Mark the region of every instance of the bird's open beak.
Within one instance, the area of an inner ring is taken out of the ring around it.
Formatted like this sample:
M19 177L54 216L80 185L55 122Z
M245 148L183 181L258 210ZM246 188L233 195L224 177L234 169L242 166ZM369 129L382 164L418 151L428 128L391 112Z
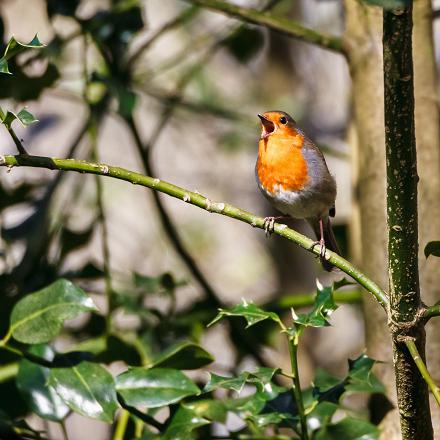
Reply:
M260 114L258 114L259 119L260 118L262 125L262 133L260 139L265 139L275 132L276 130L276 125L271 121L264 116Z

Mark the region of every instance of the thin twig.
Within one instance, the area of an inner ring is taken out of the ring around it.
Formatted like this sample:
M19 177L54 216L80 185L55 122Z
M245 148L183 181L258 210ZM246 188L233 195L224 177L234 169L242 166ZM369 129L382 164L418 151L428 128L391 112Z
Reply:
M113 440L124 440L124 437L130 416L130 414L126 409L122 409L119 415L113 437Z
M291 365L293 378L292 377L293 387L292 386L294 400L298 409L298 413L300 421L301 430L300 434L302 440L309 440L307 425L307 420L304 408L304 404L302 395L301 390L299 374L298 361L298 355L297 357L299 340L302 328L297 328L297 333L293 336L288 334L288 342Z
M423 316L426 320L428 320L433 317L437 317L440 316L440 302L438 303L437 303L432 306L427 307L424 311Z
M325 34L303 26L293 20L281 17L276 17L269 13L259 11L254 9L237 6L230 3L219 0L186 0L191 3L226 14L226 15L238 18L247 22L263 26L291 37L310 43L314 44L326 49L345 55L346 53L342 39L338 37Z
M413 339L407 339L405 343L412 357L424 380L428 386L432 393L438 405L440 406L440 389L435 383L418 351L417 347Z

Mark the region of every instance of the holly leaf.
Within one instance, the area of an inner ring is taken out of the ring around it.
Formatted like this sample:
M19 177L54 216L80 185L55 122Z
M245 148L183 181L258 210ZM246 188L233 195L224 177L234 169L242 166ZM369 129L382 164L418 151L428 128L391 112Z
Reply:
M226 377L218 375L214 373L210 373L210 378L208 382L204 387L203 392L209 392L219 388L223 388L232 390L240 393L244 386L248 377L249 373L243 371L239 376L235 377Z
M35 49L44 47L44 44L41 43L36 35L29 43L22 43L18 41L13 37L11 37L7 45L3 55L0 59L0 73L11 74L9 70L8 62L7 61L22 51L29 48L33 48Z
M349 360L349 371L346 388L347 391L357 392L384 393L385 389L383 385L372 372L372 368L377 361L368 357L364 353L354 360Z
M267 319L271 320L281 325L282 325L281 319L279 317L276 313L266 311L260 308L253 303L252 302L248 303L247 301L243 300L242 304L237 305L231 309L228 310L224 309L219 309L218 315L207 325L210 326L217 322L226 316L237 316L245 318L247 322L247 328L260 322Z
M22 108L17 114L13 112L9 111L8 110L5 116L1 121L6 127L10 128L12 124L13 121L17 119L25 126L31 125L32 124L38 122L38 118L37 120L26 108Z
M294 323L307 327L320 327L329 326L328 318L334 310L336 310L338 307L333 298L333 287L326 287L318 286L314 307L309 313L297 315L292 308L292 315Z

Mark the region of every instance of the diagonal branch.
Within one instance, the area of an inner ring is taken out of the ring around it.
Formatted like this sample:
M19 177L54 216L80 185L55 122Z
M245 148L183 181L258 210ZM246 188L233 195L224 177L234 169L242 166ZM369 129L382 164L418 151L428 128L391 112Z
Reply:
M73 171L111 177L149 188L164 193L210 212L227 216L261 229L265 229L265 219L226 203L220 202L214 202L198 193L190 191L159 179L133 172L123 168L73 159L60 159L38 156L12 156L0 156L0 166L5 166L11 168L15 166L25 166L67 171ZM389 302L387 294L374 282L349 262L334 252L326 250L325 258L355 280L375 297L379 304L386 309ZM314 245L314 241L282 224L275 224L274 229L275 233L293 242L319 257L320 249Z
M283 34L318 46L341 54L346 56L346 49L342 38L325 34L303 26L295 21L281 17L275 16L267 12L261 12L255 9L240 7L224 1L218 0L186 0L193 4L217 11L253 24L260 25Z

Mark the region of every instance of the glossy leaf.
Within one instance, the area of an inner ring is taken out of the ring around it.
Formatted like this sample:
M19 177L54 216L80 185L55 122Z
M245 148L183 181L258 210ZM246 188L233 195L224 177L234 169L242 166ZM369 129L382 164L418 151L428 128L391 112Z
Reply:
M144 406L148 408L153 408L165 406L179 401L188 396L199 394L200 390L192 381L179 370L160 368L146 369L148 368L135 367L117 376L116 381L116 388L126 404L132 406Z
M199 427L209 424L210 421L200 416L192 410L186 407L181 406L174 415L171 420L170 424L161 438L163 440L190 440L194 439L192 432Z
M326 426L331 423L331 421L339 406L338 404L329 402L323 402L319 403L313 411L309 413L307 420L308 424L310 430L315 430Z
M173 368L183 370L188 370L197 369L209 364L215 360L214 357L199 345L188 341L180 342L173 345L156 357L150 367Z
M440 257L440 241L431 241L425 246L424 253L425 257L427 258L431 255L438 257Z
M210 373L210 378L203 390L205 392L209 392L219 388L229 389L240 393L246 383L249 383L255 385L259 391L269 391L278 387L270 382L275 373L281 371L277 368L261 367L254 372L242 372L238 377L226 377L218 375L214 373Z
M209 392L219 388L223 388L233 390L240 393L244 386L246 382L247 377L247 373L243 374L243 373L237 377L226 377L218 375L214 373L210 373L210 378L208 382L205 386L203 390L205 392Z
M49 368L44 367L26 359L22 359L19 364L19 370L16 379L17 386L32 411L44 419L55 421L60 421L64 419L68 413L69 409L51 386L46 383L50 372ZM54 353L51 348L45 345L33 346L29 351L32 354L50 361L54 359Z
M346 391L359 392L382 393L386 390L383 385L376 377L373 373L372 369L376 361L363 354L354 360L349 360L349 368L348 383L346 386Z
M110 373L104 368L98 364L87 362L82 362L77 365L69 368L55 368L51 369L48 381L49 385L53 387L65 403L74 411L82 415L95 419L110 423L114 421L114 414L118 406L116 395L114 379Z
M333 311L338 307L333 299L333 287L322 287L318 289L313 309L309 313L297 315L292 308L292 313L293 321L297 324L308 327L322 327L330 325L327 320Z
M31 125L32 124L38 122L38 120L25 108L23 108L16 114L8 110L2 122L5 126L10 127L11 127L13 121L17 119L25 126Z
M45 46L41 43L36 35L30 42L26 44L19 42L12 36L7 45L3 55L0 59L0 72L10 74L7 61L14 56L25 49L30 48L41 48Z
M257 415L248 416L247 419L252 421L255 425L261 428L271 425L279 425L281 424L286 425L286 422L295 423L295 418L290 414L286 413L272 412L274 413L255 414Z
M74 318L83 312L97 310L91 298L87 296L83 290L77 287L69 281L64 279L60 279L40 291L28 295L17 303L12 311L10 322L10 329L14 338L21 342L31 344L46 343L55 337L59 332L65 320Z
M253 303L248 303L247 301L243 300L242 304L236 306L229 310L223 309L219 309L218 315L210 322L209 326L217 322L226 316L233 316L242 317L246 319L247 323L247 327L254 325L264 320L269 319L281 325L281 320L277 314L273 312L268 312L260 308Z
M379 437L379 429L374 425L364 420L352 418L353 417L347 417L337 423L329 425L319 431L313 438L316 440L377 440Z

